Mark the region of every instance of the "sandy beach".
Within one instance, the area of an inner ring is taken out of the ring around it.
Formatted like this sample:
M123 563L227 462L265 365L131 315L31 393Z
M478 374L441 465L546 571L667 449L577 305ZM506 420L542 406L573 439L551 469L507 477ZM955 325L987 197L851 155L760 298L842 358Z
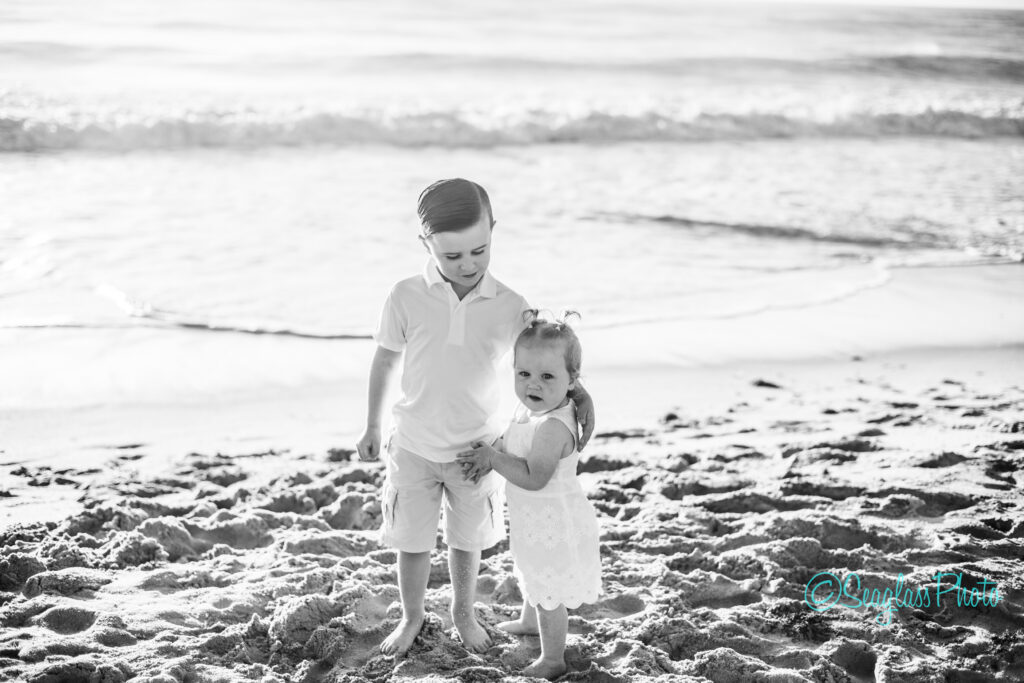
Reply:
M600 602L571 612L567 681L1017 681L1024 673L1024 586L1019 572L1024 530L1021 489L1024 401L1020 347L993 349L903 353L817 362L763 363L676 371L678 399L630 427L600 430L581 460L581 477L600 514L604 593ZM5 464L4 511L32 492L50 492L74 513L5 524L0 543L0 677L32 681L298 681L513 680L540 648L537 638L512 638L492 626L516 613L519 596L506 543L484 554L476 606L496 645L479 657L460 647L448 615L450 594L444 548L439 542L428 594L428 622L407 657L395 661L376 650L399 616L394 553L376 543L382 465L353 462L347 443L332 448L187 452L156 458L151 444L109 442L106 458L97 467Z

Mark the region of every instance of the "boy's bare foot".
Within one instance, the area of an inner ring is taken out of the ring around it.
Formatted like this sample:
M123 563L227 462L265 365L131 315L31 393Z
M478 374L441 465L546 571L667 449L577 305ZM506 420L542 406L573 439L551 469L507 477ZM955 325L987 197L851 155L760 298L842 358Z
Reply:
M563 675L568 670L564 660L551 661L540 657L530 665L523 669L523 674L526 676L544 678L548 680L553 680Z
M471 614L467 620L460 619L455 621L456 629L462 641L464 647L468 650L475 653L482 653L492 646L492 641L487 633Z
M514 635L539 635L539 631L536 624L529 624L525 623L521 620L516 620L512 621L499 622L496 626L499 629Z
M414 620L403 618L389 636L380 644L380 651L386 655L393 655L398 657L404 654L411 646L414 640L419 633L424 623L424 617Z

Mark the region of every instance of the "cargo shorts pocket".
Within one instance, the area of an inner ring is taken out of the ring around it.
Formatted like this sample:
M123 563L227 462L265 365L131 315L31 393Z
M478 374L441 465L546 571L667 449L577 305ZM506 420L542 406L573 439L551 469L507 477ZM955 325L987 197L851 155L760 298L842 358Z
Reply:
M398 489L386 483L382 490L382 530L391 531L394 527L398 504Z
M487 494L487 511L490 521L491 529L498 529L502 527L501 508L502 500L499 491L495 490Z

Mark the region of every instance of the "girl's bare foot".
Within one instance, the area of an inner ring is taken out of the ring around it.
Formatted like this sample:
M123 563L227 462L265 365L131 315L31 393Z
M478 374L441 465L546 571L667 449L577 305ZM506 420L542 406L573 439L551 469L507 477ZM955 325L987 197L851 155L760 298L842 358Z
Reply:
M403 618L389 636L380 644L380 651L386 655L392 655L398 657L402 656L410 647L423 626L424 618L420 617L419 619L413 619Z
M463 619L455 620L455 626L465 648L470 651L479 654L484 652L493 645L490 638L487 633L476 620L475 616L470 615L469 619Z
M495 626L499 629L514 635L539 635L539 631L536 623L532 624L525 623L521 620L507 621L499 623Z
M523 674L526 676L544 678L548 680L553 680L561 676L567 671L567 667L563 659L554 661L548 660L540 657L530 665L523 669Z

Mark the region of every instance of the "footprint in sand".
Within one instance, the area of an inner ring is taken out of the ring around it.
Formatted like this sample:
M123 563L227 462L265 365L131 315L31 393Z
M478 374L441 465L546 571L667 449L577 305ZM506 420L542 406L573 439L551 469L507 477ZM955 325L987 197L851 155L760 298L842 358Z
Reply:
M951 467L967 460L967 457L955 452L944 452L929 456L915 464L915 466L925 468L938 468Z
M134 645L138 642L135 636L125 630L111 627L104 627L94 631L92 634L94 641L101 645L109 647L122 647Z
M641 597L634 593L623 593L612 597L601 599L595 603L582 605L574 611L575 614L589 620L604 619L618 619L644 611L646 603Z
M615 471L635 466L635 462L601 454L594 454L587 458L580 461L577 469L577 473L591 473Z
M850 640L840 637L835 647L829 658L831 662L843 668L851 677L855 681L865 681L874 680L874 672L877 659L877 654L869 643L859 640ZM831 648L832 643L827 647Z
M779 511L794 511L812 508L820 507L821 501L814 498L799 499L795 497L779 498L775 496L753 491L755 492L740 492L708 496L694 503L711 512L720 514L729 513L763 513Z
M87 629L96 621L96 613L90 610L75 606L56 606L44 612L33 620L53 631L62 634L78 633Z
M26 597L33 597L32 591L40 592L44 590L69 594L84 590L95 590L109 580L103 571L86 569L85 566L91 564L92 558L87 549L64 539L49 544L43 554L43 558L52 570L38 573L30 577L22 590Z
M961 493L942 491L931 491L916 487L890 487L880 490L867 493L864 502L863 509L885 516L903 517L912 514L928 517L939 517L949 512L969 508L977 502L976 497Z
M793 495L800 496L818 496L837 501L841 501L862 495L867 490L863 487L848 485L833 484L807 479L797 479L783 482L780 486L780 492L784 497Z
M753 482L735 478L730 475L723 475L715 477L711 475L705 475L698 479L696 474L683 473L673 476L662 476L654 484L657 491L670 500L682 500L688 497L731 493L752 486Z

